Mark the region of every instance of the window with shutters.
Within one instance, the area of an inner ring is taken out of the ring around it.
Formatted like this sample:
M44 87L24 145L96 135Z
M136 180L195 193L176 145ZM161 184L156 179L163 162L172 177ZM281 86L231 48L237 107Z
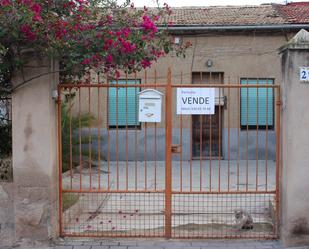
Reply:
M136 84L140 84L140 80L132 80L120 79L117 81L110 81L109 93L108 100L109 98L108 117L108 123L110 128L118 128L135 127L141 125L138 121L138 93L141 89L138 87L111 87L118 82L118 85L132 84L132 85Z
M256 88L250 88L242 87L240 90L241 105L240 107L241 111L240 120L241 125L241 129L256 129L258 126L258 129L273 129L274 125L274 93L273 88L262 87ZM263 79L241 78L241 85L273 85L275 80L271 79Z

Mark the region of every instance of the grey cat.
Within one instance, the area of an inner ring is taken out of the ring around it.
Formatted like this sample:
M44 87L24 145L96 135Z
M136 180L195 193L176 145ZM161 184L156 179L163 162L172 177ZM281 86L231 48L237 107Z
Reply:
M235 218L236 222L236 224L240 226L241 229L253 229L253 220L251 216L246 210L238 209L234 211Z

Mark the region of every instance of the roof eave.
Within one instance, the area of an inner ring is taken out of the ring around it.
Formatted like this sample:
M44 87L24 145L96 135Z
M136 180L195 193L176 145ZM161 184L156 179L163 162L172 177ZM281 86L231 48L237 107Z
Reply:
M251 30L292 30L305 29L309 29L309 23L306 23L302 24L280 24L252 25L175 25L167 27L162 26L160 27L159 25L159 29L164 29L170 31L180 31L184 32L201 31L230 31Z

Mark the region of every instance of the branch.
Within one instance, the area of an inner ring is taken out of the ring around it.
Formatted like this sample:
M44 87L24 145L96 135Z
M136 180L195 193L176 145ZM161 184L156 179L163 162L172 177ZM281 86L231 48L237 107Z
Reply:
M23 82L16 86L12 88L11 92L12 90L12 92L28 83L33 80L49 74L58 73L68 71L66 70L58 70L56 71L43 73L35 76L23 81Z
M106 203L109 199L111 196L110 194L106 194L106 195L98 206L96 210L93 212L91 212L91 216L86 220L87 222L92 220L97 217L100 213L102 211L100 211L104 204L106 204Z

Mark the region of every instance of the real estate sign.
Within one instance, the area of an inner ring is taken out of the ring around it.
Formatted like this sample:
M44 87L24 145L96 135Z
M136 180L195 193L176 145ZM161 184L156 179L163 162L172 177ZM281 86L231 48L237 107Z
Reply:
M195 115L202 114L214 114L215 108L215 88L177 88L177 114L193 114L191 115L197 114Z

